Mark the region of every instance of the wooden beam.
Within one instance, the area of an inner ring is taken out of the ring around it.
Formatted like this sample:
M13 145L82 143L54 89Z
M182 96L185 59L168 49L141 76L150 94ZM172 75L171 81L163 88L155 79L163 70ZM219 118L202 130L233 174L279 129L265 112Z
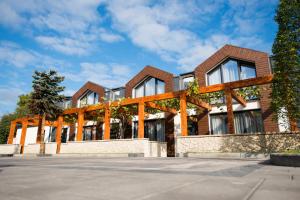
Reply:
M24 152L24 147L26 138L26 134L27 130L28 120L24 119L22 122L22 129L21 133L20 146L21 146L20 153L23 154Z
M57 120L56 136L56 140L57 146L56 153L58 154L60 153L61 141L61 137L63 122L63 116L59 116Z
M187 97L187 100L188 102L193 104L199 107L201 107L207 109L209 112L210 110L211 112L212 108L208 103L204 102L201 100L191 96Z
M7 144L13 144L13 140L16 127L16 122L15 121L11 121L10 130L8 138Z
M152 102L147 102L144 104L148 107L152 108L157 109L164 112L168 112L176 115L177 113L176 109L172 108L169 108L165 106L161 106L156 104Z
M84 117L84 112L80 112L78 113L77 128L77 136L76 141L82 141L83 137L83 133Z
M232 90L231 89L231 94L234 99L244 107L246 107L247 103L245 99L241 96L239 94L238 95L236 91Z
M105 125L104 130L104 140L109 140L110 138L110 110L108 105L105 109L105 113L104 124Z
M273 75L269 75L267 76L266 76L254 78L227 83L214 85L205 87L199 87L200 94L201 93L207 93L220 91L225 90L225 88L233 89L246 87L250 86L267 84L272 82ZM124 100L120 102L120 101L111 102L110 106L128 105L133 104L138 104L141 102L149 102L162 100L175 98L179 98L182 94L186 92L187 91L181 90L183 91L170 92L162 94L154 95L145 97L135 98L129 98ZM81 108L72 108L64 110L63 114L65 115L68 114L72 114L97 110L106 108L107 105L108 107L108 103L100 103L100 104L88 106ZM33 119L37 119L37 116L31 116L33 117L28 117L22 118L15 120L17 123L21 123L25 118L26 120Z
M225 90L225 88L235 89L240 88L252 86L259 85L267 84L272 82L273 76L274 75L270 75L266 76L254 78L253 78L237 81L221 84L217 84L210 86L203 87L199 87L199 92L202 93L208 93L220 91Z
M180 107L181 123L181 134L182 136L186 136L188 135L187 126L187 109L186 111L187 107L186 95L184 92L180 97Z
M144 138L144 125L145 109L145 104L144 102L140 102L138 105L138 138Z
M225 91L226 102L227 110L227 115L228 124L227 126L229 135L230 134L234 134L234 117L232 105L232 99L231 90L230 88L226 88Z

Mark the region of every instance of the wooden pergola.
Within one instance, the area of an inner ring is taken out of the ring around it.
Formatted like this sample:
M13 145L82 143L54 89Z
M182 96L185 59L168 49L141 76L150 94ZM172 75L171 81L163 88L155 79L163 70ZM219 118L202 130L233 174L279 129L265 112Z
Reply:
M177 114L177 110L169 107L157 105L155 101L177 98L180 100L180 111L179 109L181 120L181 136L188 136L187 123L187 103L190 103L209 111L212 109L212 106L200 99L187 95L187 90L180 90L182 91L171 92L150 96L129 99L125 99L122 101L118 101L96 104L98 105L92 105L80 108L72 108L64 110L63 114L58 117L56 121L46 121L45 125L49 125L57 127L56 135L57 153L60 151L62 128L64 124L63 117L65 115L77 114L77 134L76 141L82 141L83 138L84 114L88 112L100 110L105 110L104 115L104 131L103 140L110 140L110 106L124 106L133 104L138 105L138 138L144 138L144 129L145 107L155 108L155 109L174 114ZM213 92L224 91L225 93L227 111L228 125L228 133L233 134L234 132L234 118L232 104L232 99L234 99L240 104L245 107L246 105L246 100L240 96L235 91L235 89L247 87L267 84L271 83L273 76L271 75L254 78L232 82L203 87L199 87L200 94L211 93ZM21 151L23 151L26 135L27 126L38 126L38 116L26 117L14 120L11 123L10 131L8 139L8 144L12 144L17 123L22 125L21 139L20 141ZM38 144L41 141L37 141Z

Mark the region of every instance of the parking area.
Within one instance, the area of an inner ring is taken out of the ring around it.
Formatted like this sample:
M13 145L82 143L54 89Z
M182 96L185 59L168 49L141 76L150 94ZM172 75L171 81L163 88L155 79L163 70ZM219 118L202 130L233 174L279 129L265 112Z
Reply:
M263 161L249 160L211 159L189 158L110 158L88 157L54 157L32 158L12 157L14 158L0 158L0 199L53 199L57 200L95 199L125 199L131 200L154 199L176 199L180 200L197 199L273 199L300 199L300 168L273 166L260 163Z

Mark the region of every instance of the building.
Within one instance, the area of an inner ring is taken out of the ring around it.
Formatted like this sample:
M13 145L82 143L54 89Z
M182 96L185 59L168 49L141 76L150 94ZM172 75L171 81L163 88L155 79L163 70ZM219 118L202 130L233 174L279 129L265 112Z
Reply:
M269 86L270 79L266 78L272 74L269 57L267 53L262 52L230 45L225 45L202 63L195 67L193 72L177 75L162 70L151 66L145 67L122 87L110 89L92 82L88 82L84 85L70 98L64 103L64 107L80 108L92 105L116 101L122 98L140 99L144 97L163 94L175 93L186 89L189 83L197 79L200 87L207 88L214 88L214 86L226 85L230 88L230 83L247 83L248 79L254 83L260 83L265 85L257 85L260 89L260 97L254 96L247 99L240 98L235 95L231 87L229 97L225 86L225 96L217 100L223 106L219 107L212 104L199 115L193 110L187 110L186 122L182 113L163 112L153 115L149 114L145 120L143 115L142 124L139 128L139 118L140 114L144 115L144 111L138 113L133 119L129 129L125 131L123 138L118 138L119 124L118 120L107 118L101 121L85 120L83 116L78 113L78 123L63 125L61 133L61 142L66 143L73 141L84 141L114 139L123 139L146 138L150 141L165 142L167 145L167 151L170 156L175 155L175 139L179 136L194 136L201 135L250 134L286 131L286 127L272 120L272 112L270 108L270 99L269 97L271 90ZM22 128L17 129L13 141L11 137L9 143L25 145L37 143L36 127L32 127L27 130L26 139L21 139ZM56 127L46 126L45 142L54 142L57 140ZM181 128L186 125L186 134ZM77 126L81 119L82 127ZM144 104L140 107L143 108L150 104ZM142 137L138 132L143 132ZM269 80L264 82L257 80ZM108 127L106 122L110 122Z

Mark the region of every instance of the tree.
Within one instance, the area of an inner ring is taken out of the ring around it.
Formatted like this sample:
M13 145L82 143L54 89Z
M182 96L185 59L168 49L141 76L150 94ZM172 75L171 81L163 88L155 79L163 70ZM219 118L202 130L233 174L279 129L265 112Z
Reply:
M15 120L15 119L26 116L30 114L30 111L28 106L30 98L31 98L31 94L22 94L24 95L20 95L17 104L17 106L14 112L6 114L1 117L0 124L0 143L3 144L7 142L8 134L9 134L11 121Z
M10 114L6 114L1 117L0 124L0 144L5 144L7 143L7 139L9 134L11 121L15 120L17 117L18 116L14 113L8 113Z
M44 128L46 118L50 119L54 119L62 112L62 108L58 105L64 100L64 96L60 94L65 88L59 84L64 80L64 77L58 75L56 71L51 70L48 72L45 71L41 72L35 71L33 77L33 86L32 84L33 89L30 100L29 107L32 113L39 115L38 132L37 134L40 139L40 154L45 154L45 150L44 135L45 137Z
M23 117L30 114L29 104L31 97L31 93L27 94L20 95L18 100L17 105L15 112L15 113L19 118L22 117Z
M274 117L276 120L280 119L288 119L290 123L290 130L296 130L297 128L295 121L300 118L300 94L299 96L300 88L300 11L300 0L281 0L274 20L278 23L279 28L272 48L274 63L274 77L272 85L272 91L271 96L272 100L271 104L272 110L276 113Z

